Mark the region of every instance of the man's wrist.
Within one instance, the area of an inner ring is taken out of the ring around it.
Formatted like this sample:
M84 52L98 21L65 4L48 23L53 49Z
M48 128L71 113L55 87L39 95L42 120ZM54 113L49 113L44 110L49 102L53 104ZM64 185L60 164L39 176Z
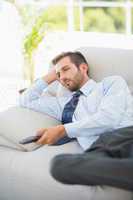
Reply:
M66 131L64 125L58 125L59 130L60 134L61 138L62 137L66 136Z

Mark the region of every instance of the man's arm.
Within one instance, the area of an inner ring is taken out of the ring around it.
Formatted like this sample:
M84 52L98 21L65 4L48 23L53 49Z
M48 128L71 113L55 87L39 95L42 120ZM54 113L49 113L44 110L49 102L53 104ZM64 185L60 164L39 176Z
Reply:
M114 81L113 81L111 85L100 104L98 109L96 113L90 116L89 116L85 119L78 121L70 123L64 125L66 132L67 133L69 137L87 137L100 134L107 131L112 130L119 126L119 125L123 119L123 116L124 118L127 107L128 101L131 101L131 96L128 87L126 83L121 77L116 77L118 78Z
M48 74L39 79L34 82L32 86L25 90L20 96L19 102L21 106L24 106L30 102L34 100L39 98L44 90L46 88L47 88L48 85L57 80L57 78L56 74L55 69L52 69Z
M48 85L57 80L58 78L56 72L56 70L55 69L51 69L49 73L46 75L42 77L42 80L48 84Z
M55 117L56 119L60 119L60 115L61 113L59 105L57 101L56 97L50 97L43 95L42 94L42 93L47 87L50 84L54 81L57 80L56 73L54 69L52 69L47 75L35 81L32 86L25 91L20 95L19 101L19 105L23 107L27 108L40 112L48 114L51 116Z

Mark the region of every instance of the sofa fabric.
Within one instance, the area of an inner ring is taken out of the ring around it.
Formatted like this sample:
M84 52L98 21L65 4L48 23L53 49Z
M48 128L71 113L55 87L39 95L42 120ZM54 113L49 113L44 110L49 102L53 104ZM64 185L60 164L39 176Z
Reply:
M98 186L86 186L74 185L76 186L68 185L64 185L56 181L50 176L49 169L50 162L54 155L65 153L83 153L77 142L71 142L71 143L63 145L59 147L55 146L44 146L34 151L28 152L23 152L0 147L0 159L1 157L0 166L0 175L1 179L0 188L0 199L3 200L61 200L65 200L69 199L76 200L130 200L132 199L132 194L131 192L111 187L103 186L102 187Z
M18 142L25 138L36 134L37 129L44 127L49 127L54 126L60 124L60 122L52 117L49 116L41 113L26 109L27 108L16 107L12 107L7 110L0 113L0 144L1 146L5 146L16 149L22 151L30 151L35 150L35 149L40 147L40 145L35 144L37 143L32 143L24 145L23 145Z
M82 47L76 50L79 51L85 56L85 57L88 62L89 66L89 70L90 76L91 77L95 80L98 81L102 80L104 77L114 75L119 75L123 77L127 82L129 86L132 93L133 93L133 79L132 75L133 71L133 49L116 48L98 47L89 47L91 48L86 47Z

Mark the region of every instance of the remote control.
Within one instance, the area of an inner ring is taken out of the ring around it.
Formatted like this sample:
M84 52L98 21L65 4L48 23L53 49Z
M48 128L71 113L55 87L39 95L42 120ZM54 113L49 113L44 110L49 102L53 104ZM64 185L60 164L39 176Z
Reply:
M18 142L21 144L28 144L34 142L35 142L42 136L35 135L37 136L30 136L26 138L21 140L21 141Z

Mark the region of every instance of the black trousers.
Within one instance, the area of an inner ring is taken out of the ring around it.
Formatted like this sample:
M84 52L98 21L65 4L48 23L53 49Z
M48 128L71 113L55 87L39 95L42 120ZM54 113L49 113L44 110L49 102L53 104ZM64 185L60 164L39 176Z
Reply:
M69 184L92 185L105 185L112 186L129 190L133 190L133 126L119 129L112 132L102 134L99 138L87 151L82 154L64 154L58 155L52 159L50 171L52 176L57 180L64 183Z

